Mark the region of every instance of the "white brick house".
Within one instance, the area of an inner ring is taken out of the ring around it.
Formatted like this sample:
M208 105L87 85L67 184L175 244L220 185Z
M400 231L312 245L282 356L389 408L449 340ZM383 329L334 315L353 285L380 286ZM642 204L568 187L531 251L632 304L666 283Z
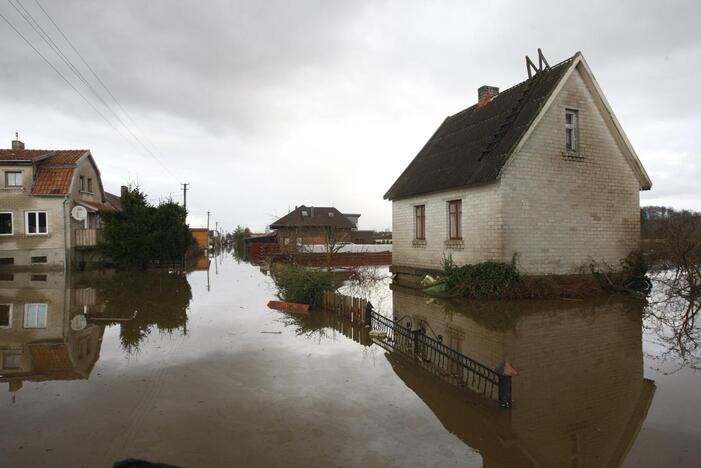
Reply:
M637 247L639 239L639 190L650 190L651 182L605 98L582 54L578 54L552 67L545 65L527 80L501 93L496 88L485 86L479 89L479 103L446 119L385 195L392 202L393 222L393 268L398 272L414 269L438 269L444 256L450 254L458 265L492 260L510 262L515 254L524 274L574 274L593 260L617 266L620 260Z

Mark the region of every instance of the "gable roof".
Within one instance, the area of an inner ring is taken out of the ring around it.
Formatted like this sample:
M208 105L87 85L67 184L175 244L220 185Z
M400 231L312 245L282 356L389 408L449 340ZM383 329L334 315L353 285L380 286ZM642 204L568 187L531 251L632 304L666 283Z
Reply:
M276 221L270 225L270 228L275 229L287 227L333 227L343 229L351 229L354 227L353 223L334 207L307 207L302 205ZM306 215L302 214L306 211Z
M383 197L390 200L461 187L475 185L496 180L509 159L518 149L549 105L573 69L581 63L592 83L592 91L600 97L599 101L611 120L611 126L620 141L622 149L640 180L642 189L650 189L651 182L597 84L580 52L566 60L539 72L529 79L502 92L490 100L478 103L446 119Z
M106 191L104 193L105 197L105 201L108 205L112 206L115 211L121 212L122 208L121 197Z
M37 167L31 193L33 195L66 195L70 193L79 163L85 158L92 158L89 150L80 149L64 150L5 149L0 149L0 162L24 164L32 163ZM99 171L95 165L98 176Z

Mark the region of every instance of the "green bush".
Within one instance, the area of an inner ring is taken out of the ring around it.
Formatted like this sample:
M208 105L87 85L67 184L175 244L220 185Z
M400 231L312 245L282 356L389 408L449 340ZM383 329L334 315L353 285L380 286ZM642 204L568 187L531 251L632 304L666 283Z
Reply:
M489 261L476 264L470 264L459 266L455 265L451 257L443 259L443 273L440 278L446 285L447 291L454 295L475 298L498 298L510 289L518 285L520 276L515 266L500 262Z
M182 261L183 257L188 249L195 241L186 222L187 213L183 207L171 200L163 201L156 206L151 205L147 200L145 194L135 187L131 187L122 197L122 212L106 212L101 215L104 226L101 248L103 253L114 262L116 266L122 269L144 269L151 265L164 264Z
M279 291L279 296L282 300L298 303L309 304L313 309L320 305L324 292L329 291L335 291L336 288L332 273L325 270L310 269L291 265L277 271L274 278Z

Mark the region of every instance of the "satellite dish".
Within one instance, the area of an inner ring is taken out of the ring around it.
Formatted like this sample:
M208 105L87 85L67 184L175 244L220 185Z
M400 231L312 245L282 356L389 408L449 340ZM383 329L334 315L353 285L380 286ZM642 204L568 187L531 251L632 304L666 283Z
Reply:
M87 325L87 320L85 316L86 315L78 314L72 318L70 325L71 325L71 329L74 331L79 331L85 329Z
M85 207L78 205L76 205L76 206L72 208L71 213L72 216L75 220L80 221L84 221L87 217L87 211Z

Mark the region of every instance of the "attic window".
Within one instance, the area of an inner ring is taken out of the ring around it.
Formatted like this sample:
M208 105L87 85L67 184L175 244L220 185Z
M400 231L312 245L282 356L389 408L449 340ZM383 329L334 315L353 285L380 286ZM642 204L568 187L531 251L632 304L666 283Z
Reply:
M303 211L302 210L301 215L304 217L308 216L308 211Z
M334 213L333 212L329 212L328 215L331 219L332 218L334 217Z
M571 154L577 152L578 144L578 113L576 110L566 109L565 114L565 135L566 151Z

